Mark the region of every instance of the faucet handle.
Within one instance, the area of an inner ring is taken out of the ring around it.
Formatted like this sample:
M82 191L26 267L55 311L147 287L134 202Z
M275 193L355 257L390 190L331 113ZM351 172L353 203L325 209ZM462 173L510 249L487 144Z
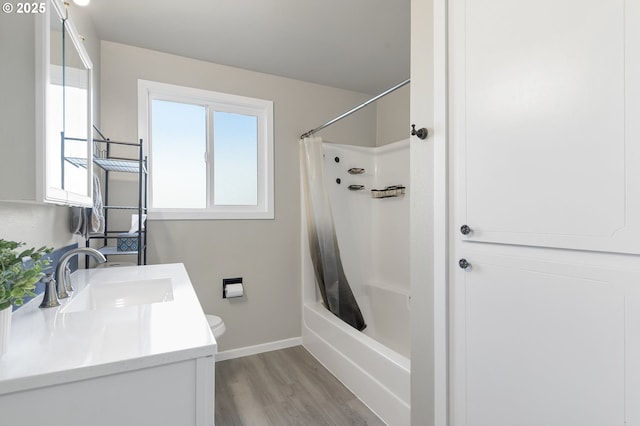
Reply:
M69 296L68 292L72 292L75 290L72 285L71 282L71 268L69 264L67 264L64 270L64 280L63 280L66 285L65 289L66 289L67 294L67 298Z
M41 308L48 308L60 306L60 303L58 299L56 285L56 281L51 272L47 272L45 277L43 281L45 285L45 291L42 303L38 306Z
M58 274L58 280L55 287L57 290L57 295L58 299L64 299L69 297L70 295L68 291L69 289L65 283L68 283L68 279L70 276L70 271L67 265L64 269L62 277Z

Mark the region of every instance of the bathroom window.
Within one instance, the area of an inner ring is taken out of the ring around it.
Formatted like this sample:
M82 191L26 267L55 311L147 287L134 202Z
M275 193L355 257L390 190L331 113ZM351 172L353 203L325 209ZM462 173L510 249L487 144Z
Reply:
M154 82L139 80L139 103L140 133L148 147L149 159L149 219L270 219L274 217L273 198L273 103L269 101Z

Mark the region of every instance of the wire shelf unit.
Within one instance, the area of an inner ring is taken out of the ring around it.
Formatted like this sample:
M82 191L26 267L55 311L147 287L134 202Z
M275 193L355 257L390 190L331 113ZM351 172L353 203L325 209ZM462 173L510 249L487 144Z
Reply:
M148 181L147 158L144 154L142 138L137 143L112 141L106 137L94 126L99 138L93 138L94 150L98 155L93 156L93 164L104 171L103 188L104 232L88 236L85 243L87 247L91 247L91 240L101 240L102 246L97 250L106 256L113 256L132 255L136 256L138 265L143 265L147 263L147 231L143 218L147 211L147 187ZM111 213L118 210L135 212L138 216L138 226L135 232L135 236L127 236L127 238L136 238L137 250L120 251L112 242L130 231L114 231L112 223L118 217L113 217ZM112 172L137 174L137 190L136 199L130 205L108 204L113 197L111 185ZM77 167L87 168L87 160L83 158L68 157L64 159ZM114 155L112 147L116 145L122 147L118 149L118 154L130 152L132 156L124 155L125 158Z

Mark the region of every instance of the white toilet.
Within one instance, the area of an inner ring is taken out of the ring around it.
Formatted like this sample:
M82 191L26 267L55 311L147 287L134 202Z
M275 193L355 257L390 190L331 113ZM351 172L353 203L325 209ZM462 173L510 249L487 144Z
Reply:
M214 336L217 341L225 332L226 328L223 320L218 316L206 314L206 318Z

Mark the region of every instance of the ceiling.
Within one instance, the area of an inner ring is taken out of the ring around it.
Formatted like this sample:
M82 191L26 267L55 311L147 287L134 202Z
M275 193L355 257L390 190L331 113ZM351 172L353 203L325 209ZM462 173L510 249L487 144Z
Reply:
M409 53L410 49L409 26L410 0L184 0L178 1L156 0L93 0L86 8L93 20L101 39L165 52L216 63L371 94L377 94L409 77Z

